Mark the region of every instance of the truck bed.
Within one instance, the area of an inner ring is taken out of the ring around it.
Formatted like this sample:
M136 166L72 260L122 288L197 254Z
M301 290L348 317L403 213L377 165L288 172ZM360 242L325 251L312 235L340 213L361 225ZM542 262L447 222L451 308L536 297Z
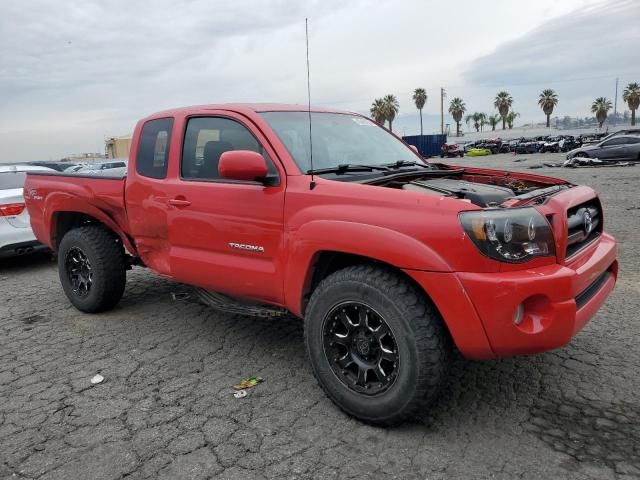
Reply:
M124 197L126 175L107 176L103 173L99 174L85 173L81 174L69 173L29 172L24 187L24 195L33 201L26 202L35 236L41 242L52 248L55 248L55 223L57 219L51 212L55 212L58 216L66 210L70 212L84 212L90 215L98 215L109 220L119 227L120 232L128 232L128 225Z

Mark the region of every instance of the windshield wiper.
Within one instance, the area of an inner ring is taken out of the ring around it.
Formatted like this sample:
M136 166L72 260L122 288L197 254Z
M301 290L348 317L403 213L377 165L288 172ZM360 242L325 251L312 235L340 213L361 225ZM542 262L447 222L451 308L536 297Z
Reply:
M427 168L431 169L432 167L430 165L413 161L399 160L398 161L383 165L393 168L398 168L406 166L419 166L423 168Z
M349 164L339 164L338 166L332 167L309 170L305 173L310 174L337 173L340 174L348 172L368 172L376 170L377 171L383 171L387 172L391 169L387 166L381 165Z

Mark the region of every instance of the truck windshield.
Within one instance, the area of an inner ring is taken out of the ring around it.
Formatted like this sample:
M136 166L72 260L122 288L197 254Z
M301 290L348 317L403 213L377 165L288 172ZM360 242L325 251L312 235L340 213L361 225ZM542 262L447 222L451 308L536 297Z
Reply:
M314 170L337 168L341 165L385 165L406 162L424 163L416 153L384 129L364 117L348 114L312 112L312 123L313 166ZM261 115L276 133L303 173L310 171L309 113L303 112L263 112Z

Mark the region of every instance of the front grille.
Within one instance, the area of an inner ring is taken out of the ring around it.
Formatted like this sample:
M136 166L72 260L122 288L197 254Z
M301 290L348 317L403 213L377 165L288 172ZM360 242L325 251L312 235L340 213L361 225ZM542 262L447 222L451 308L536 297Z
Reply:
M568 225L567 238L566 259L577 253L579 250L599 237L602 231L602 210L599 202L596 198L587 202L571 208L567 213L567 221ZM592 228L588 229L589 220Z
M606 282L612 274L611 267L609 267L606 271L599 275L597 279L583 291L575 297L576 307L578 309L582 308L602 287Z

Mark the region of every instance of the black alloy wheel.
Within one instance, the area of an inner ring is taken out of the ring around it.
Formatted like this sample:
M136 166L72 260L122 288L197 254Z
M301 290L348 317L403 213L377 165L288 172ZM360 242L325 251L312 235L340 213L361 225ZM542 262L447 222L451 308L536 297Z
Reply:
M65 271L71 285L73 293L80 297L86 297L90 292L93 281L93 274L91 264L85 253L78 247L73 247L66 252L65 261Z
M333 372L340 381L351 390L366 395L376 395L385 391L394 383L400 367L400 363L396 341L392 331L381 315L368 306L360 302L348 302L336 305L324 319L323 334L324 351Z
M59 277L66 296L75 307L84 312L95 313L108 310L116 305L122 296L126 282L126 260L122 242L114 233L99 225L86 225L69 230L63 237L58 248L58 263Z
M376 265L353 265L337 271L324 278L314 289L305 312L305 346L312 369L321 387L335 404L351 415L365 422L378 425L390 425L399 423L426 409L439 390L447 371L451 339L442 319L428 297L400 272Z

